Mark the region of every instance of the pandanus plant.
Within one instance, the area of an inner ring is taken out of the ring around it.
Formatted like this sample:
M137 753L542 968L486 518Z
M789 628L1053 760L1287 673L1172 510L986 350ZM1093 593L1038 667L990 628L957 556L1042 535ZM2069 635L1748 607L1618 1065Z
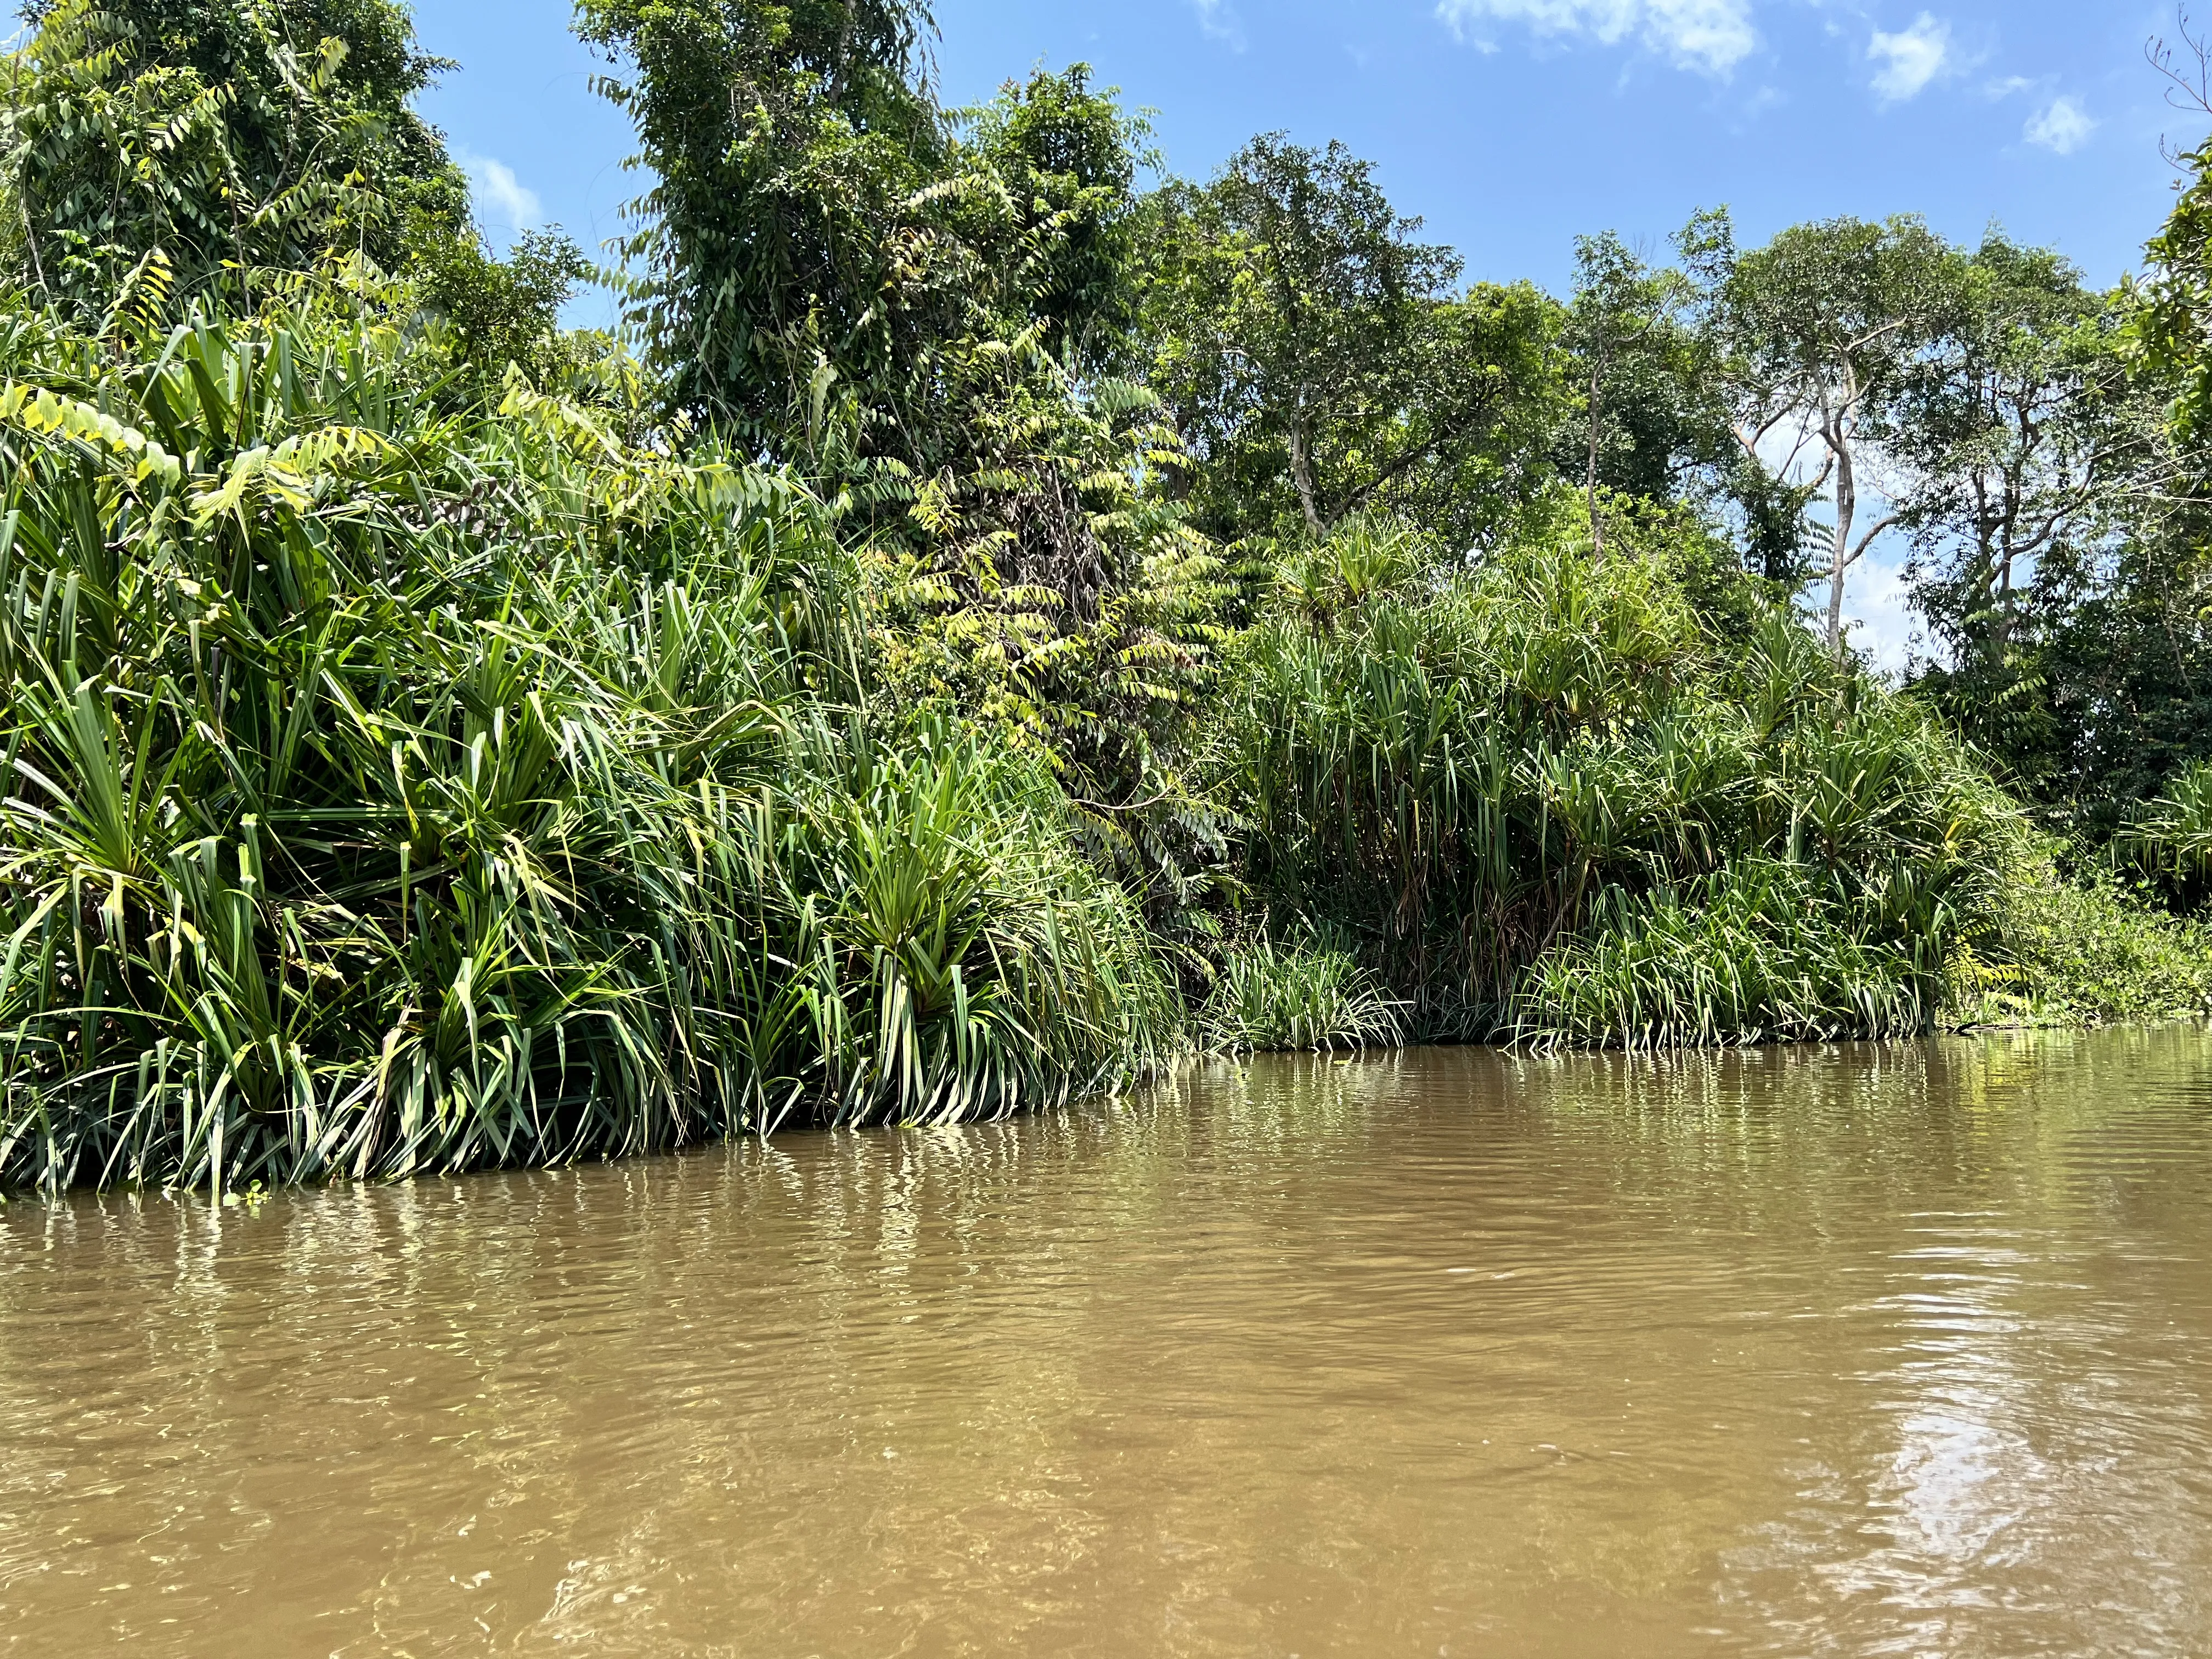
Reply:
M1916 1029L1935 1018L1948 951L1994 914L2026 832L2015 810L1963 749L1911 704L1834 665L1801 623L1777 613L1725 650L1707 635L1660 557L1622 545L1600 562L1569 538L1507 550L1476 571L1440 568L1342 611L1321 631L1291 602L1245 639L1233 675L1222 757L1250 819L1249 875L1282 914L1314 910L1349 932L1424 1033L1648 1045Z
M902 728L857 710L849 559L804 489L735 460L634 447L592 405L516 382L495 410L459 398L434 347L375 319L299 313L241 325L198 320L113 367L113 352L20 354L0 403L9 489L0 530L0 754L11 781L0 820L0 1182L201 1184L371 1176L644 1151L805 1115L864 1119L962 1116L1114 1083L1169 1049L1180 1018L1129 902L1078 857L1049 778L957 732L902 758Z

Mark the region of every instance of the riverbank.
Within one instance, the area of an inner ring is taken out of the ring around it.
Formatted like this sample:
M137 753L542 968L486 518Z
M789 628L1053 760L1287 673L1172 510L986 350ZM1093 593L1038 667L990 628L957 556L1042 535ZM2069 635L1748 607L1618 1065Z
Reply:
M678 459L586 408L516 387L453 407L443 348L393 328L374 284L337 307L249 325L199 324L149 356L15 407L19 503L0 550L0 650L20 791L4 809L7 947L0 969L0 1185L228 1188L612 1158L803 1123L943 1122L1060 1102L1143 1078L1189 1047L1444 1040L1652 1048L1904 1035L1996 1012L2096 1020L2203 1008L2205 935L2111 878L2074 878L1968 749L1919 704L1828 655L1797 619L1715 576L1674 528L1595 548L1565 507L1471 569L1403 526L1362 521L1328 545L1334 575L1284 576L1191 672L1204 685L1170 801L1121 810L1077 799L1051 747L1018 718L957 712L902 679L901 576L802 483L707 449ZM83 367L66 341L18 341L16 368Z
M947 1124L1115 1091L1197 1050L1419 1043L1659 1049L1913 1036L1957 1023L2150 1019L2212 1008L2212 799L2190 686L2212 681L2212 604L2185 603L2202 540L2184 514L2191 437L2106 303L2042 251L1948 246L1911 219L1801 226L1741 253L1723 215L1685 230L1683 270L1649 270L1613 238L1585 244L1575 293L1471 284L1346 150L1255 138L1211 181L1140 185L1146 141L1082 65L1012 83L978 111L941 110L898 4L861 33L592 0L579 13L652 167L623 337L559 325L583 256L550 233L496 256L468 219L465 179L407 102L432 70L392 0L347 9L313 87L255 12L134 0L131 18L56 6L19 57L0 242L0 1190L246 1188L598 1162L811 1124ZM1816 505L1860 438L1824 424L1826 467L1769 469L1754 441L1844 369L1775 328L1903 270L1951 308L1844 332L1911 349L1880 364L1887 458L1917 457L1916 548L1965 557L1949 508L1996 435L1954 432L1956 379L2001 319L2101 468L2094 559L2029 611L1982 565L1914 591L1948 665L1896 684L1857 659L1841 624L1852 500L1833 499L1827 612L1811 612ZM790 117L701 137L738 105L687 103L696 63L735 64ZM2076 679L2052 640L2151 638L2166 680ZM279 85L328 143L272 144L256 115ZM196 161L142 152L191 84ZM1633 343L1645 416L1608 427L1607 380ZM270 217L246 226L206 182L252 178ZM807 269L731 267L732 249L806 245ZM841 133L882 140L859 182ZM858 80L805 54L874 53ZM144 192L94 213L110 177ZM1806 304L1765 305L1790 270Z

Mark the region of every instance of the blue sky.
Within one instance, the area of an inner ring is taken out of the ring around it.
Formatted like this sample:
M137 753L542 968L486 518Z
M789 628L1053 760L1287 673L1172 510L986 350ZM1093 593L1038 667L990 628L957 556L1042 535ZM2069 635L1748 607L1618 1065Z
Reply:
M2195 143L2206 124L2171 108L2142 54L2148 39L2173 33L2173 7L2156 0L939 0L939 76L948 102L975 101L1033 65L1086 61L1132 105L1151 108L1167 166L1204 176L1255 131L1282 128L1305 143L1340 137L1372 161L1395 204L1463 253L1470 276L1564 284L1576 234L1612 228L1656 251L1695 208L1728 204L1747 244L1788 223L1834 214L1921 213L1948 235L1972 239L1994 219L2017 238L2058 246L2101 283L2133 268L2171 193L2160 137ZM423 101L476 177L479 214L495 239L526 223L561 222L588 246L616 234L637 179L620 167L631 145L628 126L588 84L601 66L568 33L562 0L421 0L417 22L427 48L461 63ZM1893 557L1869 559L1851 605L1882 656L1898 660L1906 641ZM603 319L606 300L580 301L578 319Z

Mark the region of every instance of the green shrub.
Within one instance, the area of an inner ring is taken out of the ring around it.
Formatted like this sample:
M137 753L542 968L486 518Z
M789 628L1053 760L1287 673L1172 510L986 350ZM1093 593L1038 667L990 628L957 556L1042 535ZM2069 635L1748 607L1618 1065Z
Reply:
M1220 1051L1389 1048L1403 1043L1400 1007L1347 953L1313 942L1280 945L1265 938L1231 951L1200 1019L1206 1044Z
M1628 896L1606 906L1590 928L1544 954L1528 970L1516 1005L1513 1035L1540 1046L1610 1046L1635 1049L1909 1035L1927 1029L1937 982L1930 965L1902 943L1880 938L1863 910L1822 890L1804 867L1753 857L1686 887Z
M515 385L500 410L445 408L445 360L356 298L327 313L180 330L154 362L0 395L12 490L0 529L0 741L16 785L0 820L0 1183L204 1185L397 1174L644 1152L797 1118L915 1121L1000 1111L1110 1085L1158 1064L1178 1042L1182 1013L1129 899L1082 859L1044 764L927 717L874 724L856 708L849 565L823 509L789 480L704 453L683 460L622 438L629 414Z
M2160 794L2138 809L2115 839L2114 849L2120 856L2187 896L2201 897L2212 874L2212 763L2200 763L2185 769L2169 781Z
M2002 878L2027 832L2016 810L1960 744L1911 702L1834 664L1794 617L1771 611L1729 643L1702 625L1672 562L1626 544L1595 560L1586 544L1553 537L1508 550L1473 573L1443 568L1340 603L1324 626L1289 604L1241 641L1226 678L1219 747L1224 787L1249 826L1243 872L1267 903L1347 929L1424 1036L1667 1043L1912 1029L1932 1018L1950 945L1985 930ZM1741 944L1750 957L1698 965L1696 953ZM1771 896L1794 883L1813 910L1790 911Z
M2025 865L2006 893L1999 925L1983 955L1966 951L1952 965L1947 1023L1956 1024L2075 1024L2203 1017L2212 1013L2212 928L2201 920L2175 917L2095 868L2069 880L2045 859Z

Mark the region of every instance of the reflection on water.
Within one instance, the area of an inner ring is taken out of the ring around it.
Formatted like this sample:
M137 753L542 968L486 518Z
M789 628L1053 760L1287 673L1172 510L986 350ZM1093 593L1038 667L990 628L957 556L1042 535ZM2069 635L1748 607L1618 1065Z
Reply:
M1214 1069L1115 1107L953 1131L802 1136L623 1167L276 1198L253 1210L120 1199L0 1212L0 1646L26 1653L1176 1654L2212 1654L2212 1036L2172 1029L1633 1060L1450 1051Z

